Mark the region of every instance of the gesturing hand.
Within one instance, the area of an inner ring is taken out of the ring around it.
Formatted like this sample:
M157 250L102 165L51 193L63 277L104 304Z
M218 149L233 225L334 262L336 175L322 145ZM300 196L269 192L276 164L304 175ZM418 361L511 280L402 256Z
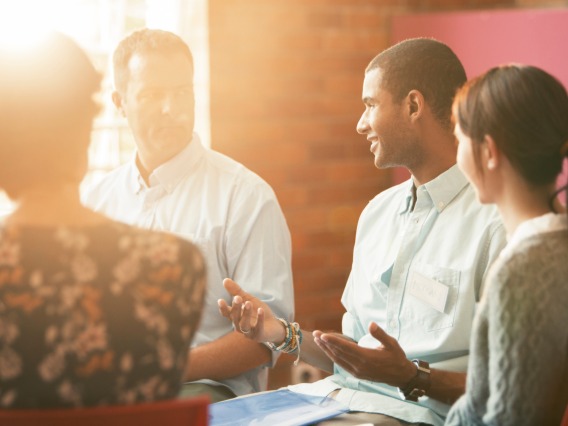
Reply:
M361 379L384 383L397 387L405 387L416 374L416 366L407 359L405 353L398 343L396 339L390 336L373 321L369 326L369 333L381 343L375 348L371 349L362 347L337 335L325 333L318 331L313 331L314 341L322 349L331 360L354 376Z
M232 321L235 330L250 339L259 342L270 342L278 344L285 340L285 330L283 325L274 315L269 307L262 301L246 292L236 283L232 280L227 278L223 282L224 287L233 297L232 305L230 306L222 299L218 300L219 312L225 317Z

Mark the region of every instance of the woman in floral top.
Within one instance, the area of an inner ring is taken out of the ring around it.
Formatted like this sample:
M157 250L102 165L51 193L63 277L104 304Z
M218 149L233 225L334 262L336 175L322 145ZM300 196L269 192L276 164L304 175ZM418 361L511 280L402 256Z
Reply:
M16 51L0 50L0 91L0 186L17 204L15 211L0 224L0 408L64 407L142 402L175 397L179 390L187 360L187 353L201 314L205 282L205 268L203 258L195 246L171 235L139 229L114 222L85 208L80 204L78 187L86 169L90 131L97 108L92 98L99 86L100 77L82 50L66 36L54 33L32 49Z

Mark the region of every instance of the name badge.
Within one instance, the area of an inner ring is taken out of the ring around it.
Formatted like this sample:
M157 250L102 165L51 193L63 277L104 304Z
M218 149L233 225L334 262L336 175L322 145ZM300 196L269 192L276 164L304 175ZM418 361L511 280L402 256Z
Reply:
M447 300L449 291L449 287L419 273L414 271L410 277L409 288L409 293L443 314Z

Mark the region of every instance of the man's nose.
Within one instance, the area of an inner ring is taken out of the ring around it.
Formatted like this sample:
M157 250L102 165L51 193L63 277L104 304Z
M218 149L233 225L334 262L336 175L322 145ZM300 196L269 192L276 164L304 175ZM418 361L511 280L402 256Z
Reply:
M356 127L356 131L360 134L366 134L368 130L368 124L365 113L363 113L358 122Z
M168 94L170 95L165 95L162 100L162 113L166 115L167 115L171 114L175 112L177 108L177 101L174 95L172 94Z

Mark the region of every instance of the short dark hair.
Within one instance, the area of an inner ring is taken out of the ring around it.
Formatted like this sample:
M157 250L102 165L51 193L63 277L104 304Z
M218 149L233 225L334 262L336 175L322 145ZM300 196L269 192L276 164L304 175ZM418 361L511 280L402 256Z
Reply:
M86 171L87 155L93 119L100 109L94 98L100 87L101 78L84 51L69 37L56 31L47 35L39 44L15 50L4 48L0 50L0 113L2 121L0 128L0 186L14 199L22 190L43 182L56 182L74 180L78 184ZM85 165L82 170L77 165Z
M416 90L421 93L437 119L446 129L451 129L451 109L453 98L458 88L464 84L467 78L462 64L453 51L446 45L436 40L429 38L414 38L400 42L378 54L369 64L366 69L366 73L377 68L381 70L383 87L393 96L393 100L398 103L407 96L411 90Z
M474 155L479 166L479 143L489 134L511 164L528 183L539 186L553 183L562 169L563 150L568 140L568 97L565 87L555 78L538 67L511 64L493 68L464 85L455 97L453 110L455 119L464 134L474 141Z
M120 93L124 93L127 85L129 76L128 65L132 56L137 53L153 52L162 53L182 53L189 59L193 72L193 56L187 44L177 35L167 31L155 29L142 29L134 32L129 35L120 42L116 48L113 55L113 68L115 89Z

